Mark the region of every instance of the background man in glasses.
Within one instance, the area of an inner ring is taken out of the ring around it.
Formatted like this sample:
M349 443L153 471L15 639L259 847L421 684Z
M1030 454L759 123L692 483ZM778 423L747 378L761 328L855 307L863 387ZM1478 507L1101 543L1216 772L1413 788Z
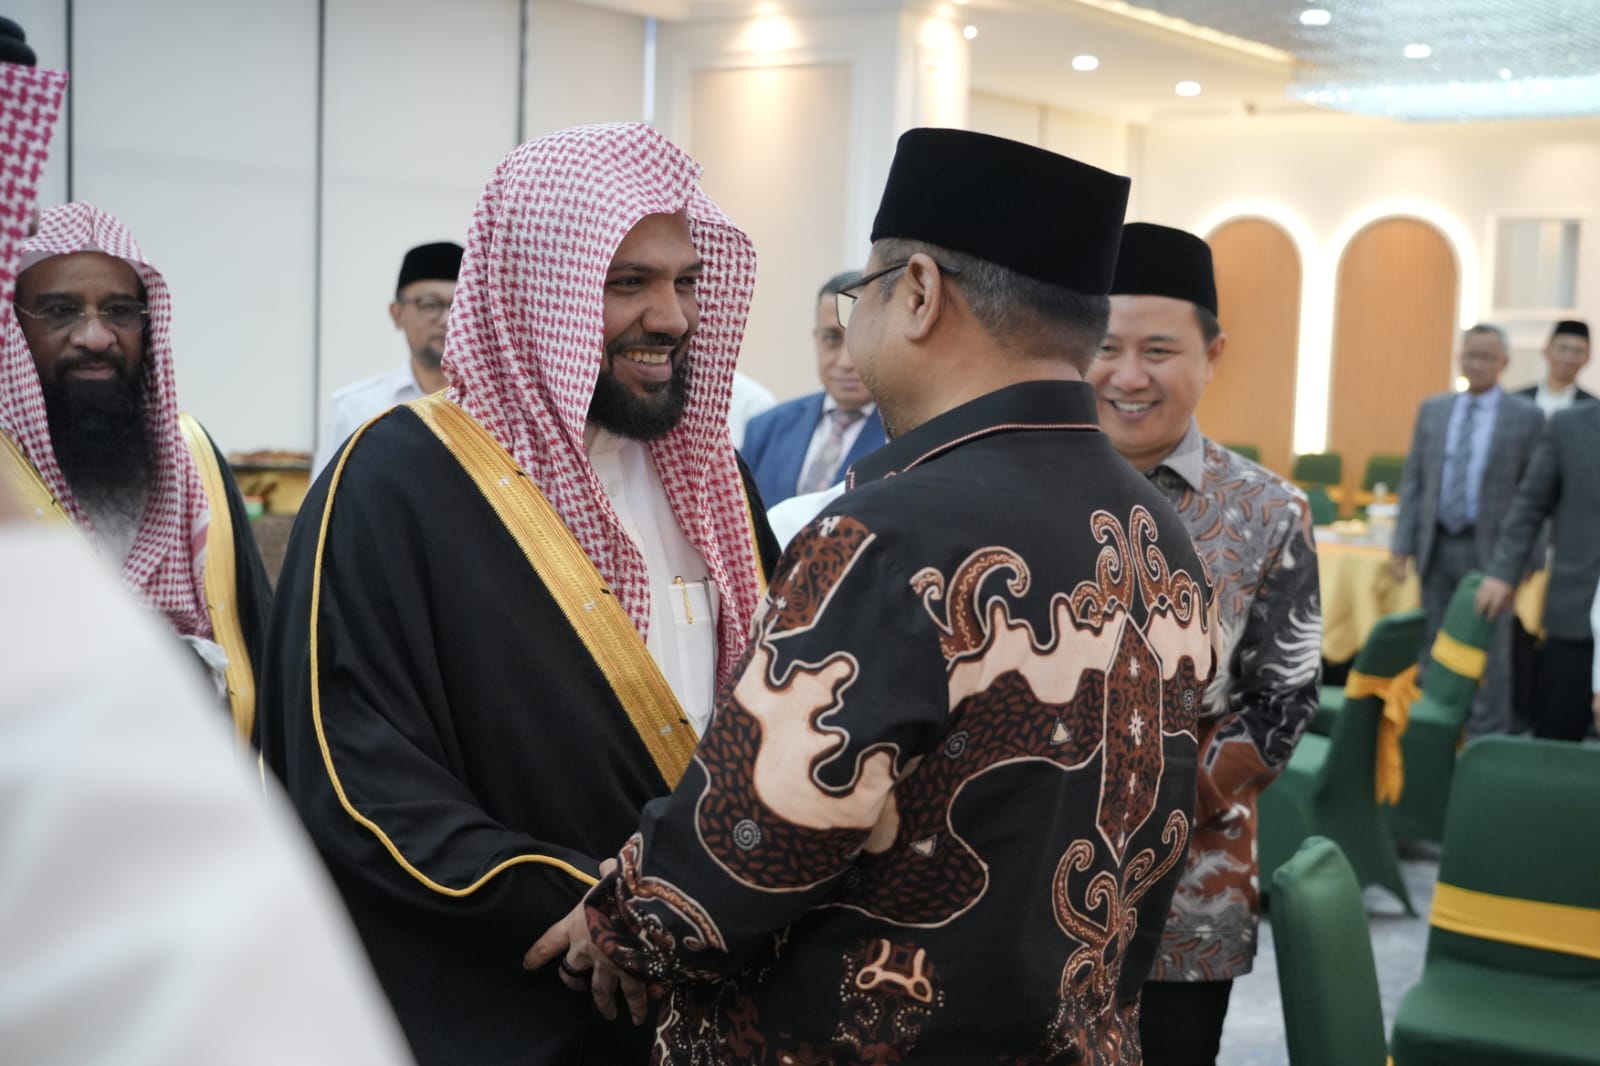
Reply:
M366 421L396 405L442 390L447 384L441 366L449 312L460 270L464 248L453 242L437 242L413 247L403 258L394 299L388 309L396 328L404 333L410 354L408 364L344 387L332 395L312 471L313 479L321 472L346 439Z
M839 483L852 463L885 444L883 425L872 399L846 349L844 330L836 316L835 293L859 280L860 273L852 271L830 278L817 293L813 338L822 391L783 403L750 421L741 452L756 480L764 505L771 507L798 494L816 493Z
M87 204L73 202L44 213L37 234L25 242L14 302L0 323L4 333L0 362L0 479L9 480L37 519L71 522L121 574L123 585L143 598L199 655L220 691L225 691L238 729L247 738L253 729L255 680L271 593L240 496L225 462L202 428L179 412L170 339L170 301L166 283L117 219Z

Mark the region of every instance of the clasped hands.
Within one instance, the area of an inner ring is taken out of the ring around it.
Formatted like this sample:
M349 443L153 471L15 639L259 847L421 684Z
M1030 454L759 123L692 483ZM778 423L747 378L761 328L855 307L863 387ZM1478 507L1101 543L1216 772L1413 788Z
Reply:
M574 991L588 991L599 1013L610 1021L617 1017L616 994L621 993L633 1024L642 1025L647 1014L648 998L645 984L616 967L594 942L589 931L584 902L580 900L573 910L546 930L525 954L523 964L526 970L538 970L556 959L558 975L563 984ZM611 873L617 866L615 859L607 859L600 866L602 876Z

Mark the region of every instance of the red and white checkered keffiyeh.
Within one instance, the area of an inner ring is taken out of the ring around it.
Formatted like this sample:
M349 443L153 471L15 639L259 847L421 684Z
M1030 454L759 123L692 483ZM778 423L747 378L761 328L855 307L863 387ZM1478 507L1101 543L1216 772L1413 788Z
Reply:
M23 242L26 238L56 119L59 114L68 77L65 73L0 62L0 292L4 293L4 303L10 304Z
M122 573L123 583L166 617L178 634L210 639L212 633L203 591L203 568L210 507L195 463L186 446L181 432L170 338L171 306L167 284L116 217L85 203L69 203L43 213L37 234L22 244L22 270L52 256L92 250L123 259L135 269L143 282L150 311L144 356L143 395L155 469L151 492ZM54 455L40 381L30 349L9 300L0 315L4 336L0 359L0 429L16 443L79 526L93 535L92 524L63 477Z
M443 365L452 383L449 396L490 431L541 489L615 593L642 636L647 634L651 597L645 561L613 509L583 447L586 416L604 358L603 290L611 258L628 232L646 215L684 211L704 270L697 287L700 321L690 346L692 389L681 424L650 446L669 501L687 538L703 556L720 595L718 682L725 679L742 654L759 591L746 508L727 424L734 369L755 281L755 254L751 242L698 187L700 166L649 126L631 124L573 128L524 144L505 158L490 178L474 212L450 320Z

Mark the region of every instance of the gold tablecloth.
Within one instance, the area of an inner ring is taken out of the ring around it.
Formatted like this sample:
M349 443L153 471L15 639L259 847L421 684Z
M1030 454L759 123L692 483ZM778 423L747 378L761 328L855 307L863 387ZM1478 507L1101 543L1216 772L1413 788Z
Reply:
M1323 542L1317 545L1323 624L1322 656L1330 662L1344 662L1353 658L1378 620L1386 615L1420 607L1420 586L1414 573L1398 586L1389 574L1389 550L1381 546Z
M1353 658L1378 620L1388 614L1420 607L1420 586L1414 571L1398 586L1389 575L1389 550L1382 546L1323 541L1317 545L1323 620L1323 657L1330 662L1344 662ZM1536 636L1542 636L1542 616L1548 579L1546 571L1536 572L1518 588L1514 608L1525 629Z

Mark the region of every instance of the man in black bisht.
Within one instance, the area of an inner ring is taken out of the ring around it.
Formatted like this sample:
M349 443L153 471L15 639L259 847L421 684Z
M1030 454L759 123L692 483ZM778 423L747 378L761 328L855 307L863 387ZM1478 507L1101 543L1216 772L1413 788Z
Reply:
M666 1064L1138 1062L1138 1000L1185 855L1195 797L1196 711L1215 662L1207 580L1185 528L1156 490L1121 459L1097 426L1095 393L1080 378L1102 339L1128 181L1037 148L974 133L920 129L901 138L877 219L866 273L838 299L850 353L881 409L891 443L852 468L853 487L796 536L778 565L743 669L721 695L691 768L670 798L653 802L609 875L528 953L530 966L559 959L565 979L609 1007L618 984L636 1018L643 1015L642 982L665 983L655 1060Z

